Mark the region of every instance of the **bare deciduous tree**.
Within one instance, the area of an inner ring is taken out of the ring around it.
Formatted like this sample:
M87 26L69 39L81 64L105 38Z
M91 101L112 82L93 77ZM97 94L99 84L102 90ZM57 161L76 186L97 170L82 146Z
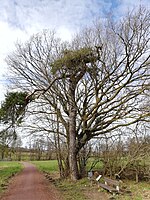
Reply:
M7 62L11 71L12 81L16 87L26 91L31 92L31 96L38 97L43 102L43 106L48 105L57 116L59 121L65 130L66 139L68 146L68 155L71 179L76 180L78 176L77 156L79 152L90 139L101 134L106 134L123 126L128 126L138 121L148 118L149 114L149 109L143 109L142 101L145 101L145 93L149 92L149 31L150 25L149 21L150 13L145 9L140 7L139 11L132 13L128 13L128 15L118 23L109 20L104 24L97 23L92 28L86 29L76 36L72 42L68 43L64 43L55 37L54 33L50 32L43 32L34 36L25 44L16 44L16 51L7 57Z

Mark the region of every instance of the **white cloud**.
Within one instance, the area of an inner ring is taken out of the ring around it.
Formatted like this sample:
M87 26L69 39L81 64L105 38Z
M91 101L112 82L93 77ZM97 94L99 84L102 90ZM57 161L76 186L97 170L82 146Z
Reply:
M68 0L7 0L3 1L1 0L0 3L0 80L2 79L2 75L6 70L6 65L4 61L7 54L12 51L14 47L14 43L17 39L20 40L25 41L31 34L36 33L44 29L55 29L60 37L66 40L71 38L71 35L76 31L83 27L83 26L88 25L93 22L94 19L100 17L104 17L104 13L114 9L115 10L114 14L119 17L123 15L127 10L127 9L139 4L142 2L146 7L150 5L149 0L139 0L135 1L127 0ZM1 90L0 101L2 97L1 93L5 90ZM3 87L1 81L0 82L1 88Z
M100 9L99 2L90 0L89 1L83 0L82 1L78 0L74 1L68 0L29 0L7 0L1 1L0 8L0 75L1 79L5 79L1 76L6 72L6 64L4 61L6 55L14 49L14 41L19 40L25 41L30 35L39 31L46 28L53 29L57 30L60 37L66 40L70 39L74 31L78 29L83 25L85 25L87 21L89 15L89 19L93 15L97 15ZM4 82L0 81L1 92L0 101L3 97L3 93L5 90L3 86Z
M14 28L9 26L7 22L0 21L0 92L0 103L4 98L4 93L6 93L6 81L4 75L5 75L7 71L7 67L5 61L5 59L8 53L10 53L14 48L14 43L18 38L23 39L25 40L27 37L25 33L19 29L14 29Z

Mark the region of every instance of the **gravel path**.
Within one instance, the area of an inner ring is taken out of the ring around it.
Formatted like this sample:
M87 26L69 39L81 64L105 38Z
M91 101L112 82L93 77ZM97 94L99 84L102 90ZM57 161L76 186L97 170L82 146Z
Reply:
M43 174L38 171L35 166L29 163L23 162L24 167L23 171L13 178L7 190L4 194L0 199L1 200L61 200L63 199L58 191L55 187L54 185L47 181Z

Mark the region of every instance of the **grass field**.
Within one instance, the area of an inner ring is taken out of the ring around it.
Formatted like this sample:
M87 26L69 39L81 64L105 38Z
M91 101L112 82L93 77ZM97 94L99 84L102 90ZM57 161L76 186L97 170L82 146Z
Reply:
M32 161L32 163L36 165L40 171L51 172L58 172L59 168L58 170L58 165L57 160L50 160L48 161ZM98 162L93 169L96 170L101 169L103 167L103 163L102 162ZM88 161L87 166L87 171L89 171L91 167L92 163L92 159Z
M19 162L15 162L9 161L11 162L5 161L0 161L0 191L1 193L7 184L9 178L13 176L17 173L21 171L22 170L22 166Z
M50 173L54 173L57 172L58 174L58 165L57 160L51 160L47 161L32 161L33 164L36 165L39 170L42 171Z

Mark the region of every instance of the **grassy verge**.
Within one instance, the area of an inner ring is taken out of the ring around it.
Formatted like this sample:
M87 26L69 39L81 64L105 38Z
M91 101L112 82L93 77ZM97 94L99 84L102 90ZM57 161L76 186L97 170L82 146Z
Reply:
M127 189L131 191L131 196L127 195L123 194L125 195L120 195L115 199L118 200L131 200L129 199L138 200L146 200L150 199L150 184L147 182L143 182L135 183L135 181L129 181L128 180L124 181L124 182L127 187Z
M64 200L88 200L88 199L85 195L84 193L87 189L88 188L90 187L89 182L86 177L85 179L84 177L84 179L79 180L76 182L75 182L68 180L61 180L60 182L56 182L56 185L63 194L64 198Z
M22 169L22 165L19 163L17 162L13 162L9 161L11 162L4 161L0 161L0 192L2 192L6 186L9 178L13 176L17 173L21 171Z
M86 200L86 199L83 193L83 190L85 186L89 181L86 180L88 179L83 179L76 182L73 182L69 180L62 180L58 179L59 176L58 165L56 160L53 160L49 161L32 161L32 163L36 165L39 170L45 172L50 173L50 174L54 180L56 176L58 178L55 180L55 184L56 186L61 192L63 194L64 200Z

